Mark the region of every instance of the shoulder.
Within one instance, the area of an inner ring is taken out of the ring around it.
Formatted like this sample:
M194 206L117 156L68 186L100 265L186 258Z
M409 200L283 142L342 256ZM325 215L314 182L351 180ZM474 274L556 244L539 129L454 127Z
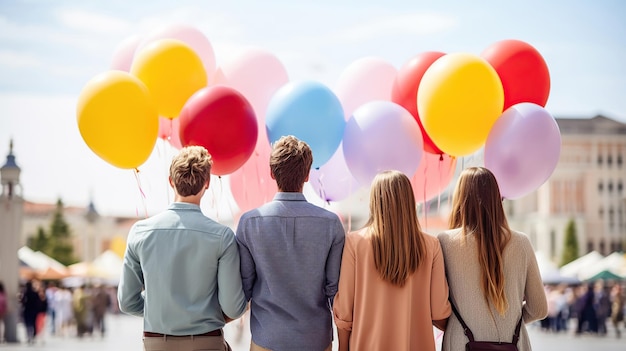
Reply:
M452 230L448 230L438 233L436 237L442 246L444 246L456 241L460 240L461 234L460 229L450 229Z
M528 249L532 250L532 246L528 237L525 233L513 230L511 230L511 234L510 243L512 247L518 250L528 250Z

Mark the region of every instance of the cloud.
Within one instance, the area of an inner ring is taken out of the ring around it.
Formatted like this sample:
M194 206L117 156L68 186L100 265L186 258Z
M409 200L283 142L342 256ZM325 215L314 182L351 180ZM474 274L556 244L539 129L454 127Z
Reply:
M42 61L38 58L33 55L26 53L8 50L0 50L0 67L11 69L20 68L31 68L42 67L43 65Z
M57 11L56 16L63 25L69 28L99 33L122 33L128 31L132 24L117 17L108 16L100 13L89 12L77 9L62 9Z
M458 23L457 19L448 15L436 13L431 13L419 12L421 13L404 14L374 19L366 23L348 28L337 33L335 40L353 42L365 42L374 38L399 35L413 35L422 36L450 30L457 27Z

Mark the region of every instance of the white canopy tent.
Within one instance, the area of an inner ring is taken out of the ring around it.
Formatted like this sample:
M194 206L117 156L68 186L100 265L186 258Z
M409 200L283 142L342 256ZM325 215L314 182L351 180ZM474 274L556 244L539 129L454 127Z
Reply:
M579 275L582 270L586 267L590 267L604 258L605 257L596 251L593 251L565 265L560 268L560 272L563 276L570 277L574 277L580 279L582 278Z

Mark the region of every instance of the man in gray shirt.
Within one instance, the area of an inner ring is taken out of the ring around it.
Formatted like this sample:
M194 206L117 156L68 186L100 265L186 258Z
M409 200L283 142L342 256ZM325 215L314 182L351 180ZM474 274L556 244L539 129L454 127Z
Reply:
M175 192L175 200L165 212L137 222L130 230L118 292L120 311L144 318L144 350L230 350L230 346L224 341L222 329L226 322L239 317L245 312L246 306L239 269L240 264L238 251L233 231L203 215L199 205L202 198L209 186L212 160L206 149L200 146L190 146L182 149L172 161L169 180Z
M345 233L338 215L307 202L302 192L304 184L308 179L313 160L311 148L304 142L292 136L283 137L274 144L270 160L271 177L276 180L279 191L271 202L242 215L238 225L236 237L241 258L241 275L246 299L251 300L251 316L250 323L252 338L251 351L270 350L276 351L289 350L314 351L331 350L333 333L331 309L334 296L337 290Z

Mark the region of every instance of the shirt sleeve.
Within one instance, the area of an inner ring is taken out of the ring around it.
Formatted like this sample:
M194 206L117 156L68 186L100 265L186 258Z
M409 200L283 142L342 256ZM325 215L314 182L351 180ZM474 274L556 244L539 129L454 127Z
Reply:
M345 232L339 219L337 218L334 224L333 231L333 236L334 240L329 253L326 264L326 280L325 293L329 300L331 307L338 289L340 273L340 269L342 261L342 256L345 240Z
M523 319L525 323L529 323L533 321L545 318L547 314L547 300L542 280L534 252L531 244L527 237L523 236L525 249L527 257L527 271L525 291L525 303L523 309Z
M222 245L223 251L218 263L217 279L218 285L218 299L223 312L229 317L235 319L239 317L245 312L246 304L246 300L244 295L240 273L240 259L236 241L233 231L228 229L222 240Z
M342 257L338 290L333 303L333 312L335 323L338 328L350 331L352 330L354 304L355 284L355 246L350 244L350 240L346 240L348 241L344 248Z
M440 243L438 240L434 240L434 249L430 287L431 291L430 293L431 297L431 319L434 321L446 319L451 315L451 307L448 299L449 293L449 289L445 273L444 259L443 256Z
M142 294L144 287L144 279L140 261L133 248L136 243L133 241L134 225L128 236L128 242L124 257L120 282L118 288L118 300L120 311L132 315L143 317L144 313L144 298Z
M237 229L236 239L240 258L240 274L242 281L242 285L246 300L248 301L251 299L253 286L256 280L256 269L254 261L247 244L245 229L245 217L242 217L239 222Z

